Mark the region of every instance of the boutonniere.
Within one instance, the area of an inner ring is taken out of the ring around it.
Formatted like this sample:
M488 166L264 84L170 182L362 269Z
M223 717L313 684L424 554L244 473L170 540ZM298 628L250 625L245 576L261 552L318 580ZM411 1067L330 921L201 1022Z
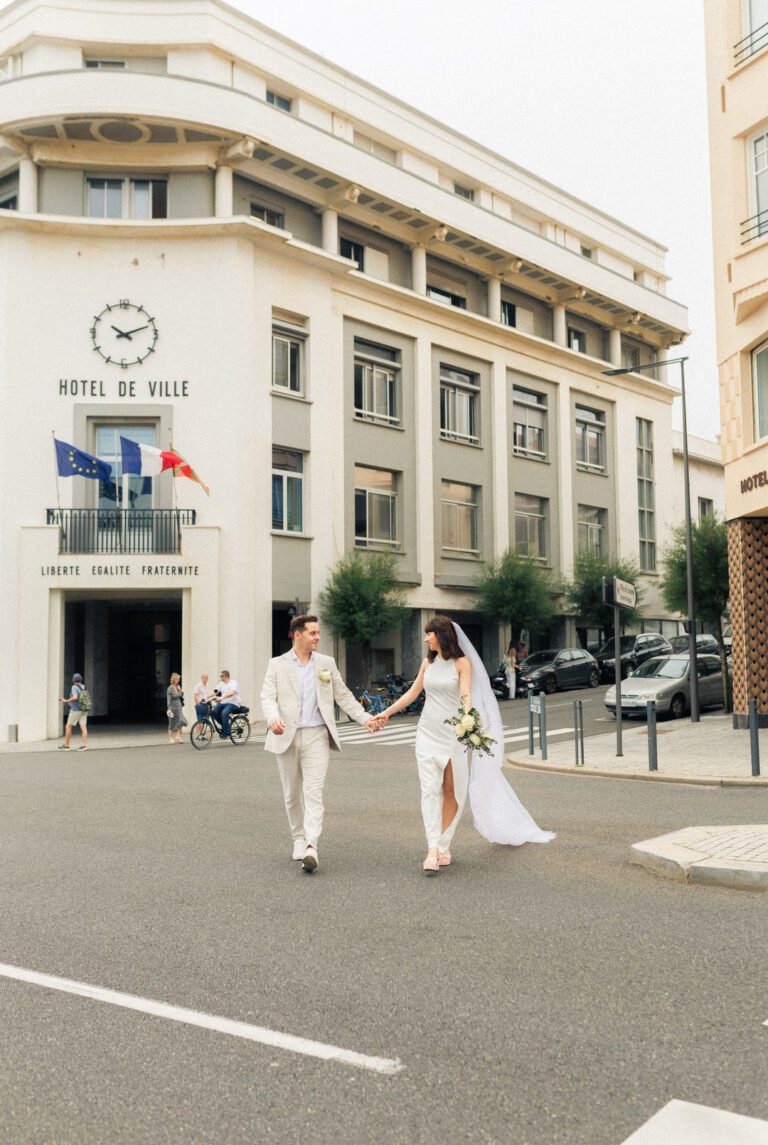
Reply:
M327 669L322 669L318 671L318 678L321 682L326 683L330 683L332 679L331 672Z

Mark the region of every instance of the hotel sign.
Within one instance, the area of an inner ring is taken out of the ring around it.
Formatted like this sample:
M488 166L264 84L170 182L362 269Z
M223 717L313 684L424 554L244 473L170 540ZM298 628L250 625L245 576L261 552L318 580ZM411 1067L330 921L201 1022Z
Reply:
M740 484L741 494L747 494L759 487L764 487L768 486L768 471L762 470L741 479Z

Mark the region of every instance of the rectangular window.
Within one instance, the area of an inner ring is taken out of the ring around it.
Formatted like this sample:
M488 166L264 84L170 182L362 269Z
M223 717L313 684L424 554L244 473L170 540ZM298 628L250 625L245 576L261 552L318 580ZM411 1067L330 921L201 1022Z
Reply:
M460 295L429 284L427 287L427 296L437 301L462 309L466 309L466 298Z
M621 349L621 362L622 368L633 370L637 368L640 364L640 352L638 347L632 346L622 342Z
M653 428L653 422L639 417L636 421L637 433L637 473L639 532L639 562L641 571L656 572L655 501Z
M473 486L449 481L441 481L442 528L442 549L476 555L478 551L478 517L477 488Z
M132 510L148 510L154 508L154 477L131 474L122 475L122 450L120 440L121 436L139 444L157 447L157 425L126 422L122 424L95 425L95 455L112 466L112 478L108 481L98 481L98 510L113 510L119 507Z
M394 548L398 546L398 506L396 473L390 471L355 465L354 477L355 545L359 547L384 547Z
M266 95L266 102L278 109L291 113L292 108L292 100L279 94L272 90L267 90Z
M339 252L342 257L349 259L355 262L360 272L364 271L364 258L365 250L364 245L342 237L339 240Z
M4 197L0 197L0 209L7 210L17 210L18 208L17 204L18 202L16 193Z
M753 384L754 425L755 441L768 436L768 343L765 343L752 352Z
M743 234L744 241L768 233L768 131L753 139L751 159L752 163L753 195L754 214L752 219L747 220Z
M374 421L393 426L400 426L398 389L400 367L399 354L396 350L355 338L354 381L354 407L355 417L362 420Z
M474 444L479 443L479 380L477 375L441 364L440 369L440 436L445 439Z
M545 395L519 386L513 386L513 450L515 454L542 459L546 458L546 432L547 400Z
M510 327L516 327L517 323L517 316L516 314L517 308L515 304L507 300L501 300L501 323Z
M167 181L162 179L93 178L87 178L87 213L89 217L116 219L124 218L141 219L167 218L168 200Z
M540 560L546 560L546 542L547 500L530 495L515 493L515 547L518 554Z
M580 248L581 256L590 259L594 258L593 257L593 249L587 246L582 244Z
M577 404L575 408L576 448L576 459L578 467L603 472L605 468L605 412L594 410Z
M475 191L472 189L454 182L454 193L458 196L470 201L474 201L475 195Z
M298 394L302 394L302 362L303 340L279 329L273 329L272 344L272 387Z
M567 327L567 343L569 348L583 354L587 353L587 340L585 331L569 326Z
M698 497L698 514L700 523L706 519L714 517L714 500Z
M251 217L255 218L267 224L277 228L284 229L285 222L283 212L257 203L252 202L250 209Z
M273 446L272 455L272 530L287 533L300 533L304 532L303 517L303 490L304 458L302 453Z
M605 509L578 504L578 544L580 553L590 552L599 557L603 557L607 555L605 535L607 514Z
M88 69L109 70L113 71L120 70L126 69L126 63L124 60L112 59L84 59L84 67Z

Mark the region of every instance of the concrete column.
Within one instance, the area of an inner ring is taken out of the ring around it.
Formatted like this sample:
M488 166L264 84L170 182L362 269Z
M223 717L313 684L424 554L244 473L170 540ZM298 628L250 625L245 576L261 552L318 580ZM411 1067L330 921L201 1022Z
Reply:
M220 218L232 217L234 208L233 199L233 169L225 164L219 164L215 171L215 217Z
M417 567L422 577L422 597L432 597L436 568L436 549L441 543L440 522L436 521L435 506L435 479L433 453L434 427L433 404L432 357L430 340L426 337L420 337L417 342L415 355L416 407L415 438L420 443L416 454L415 489L411 488L407 494L413 501L417 518Z
M510 458L509 439L507 431L507 389L506 366L504 360L495 360L492 365L492 416L493 434L492 442L493 486L493 558L499 557L510 546Z
M487 280L487 313L489 318L497 322L501 321L501 279L498 277L492 277Z
M572 579L576 541L575 536L575 524L577 508L574 501L572 443L572 434L570 392L568 385L560 383L556 400L557 412L557 434L556 445L558 464L558 499L557 510L559 518L560 575L565 580ZM554 454L552 447L552 427L550 423L550 448ZM551 511L556 507L550 502ZM552 523L549 530L553 534Z
M322 249L337 256L339 252L338 227L338 214L336 210L332 208L326 208L321 211L322 223Z
M567 335L566 310L564 305L555 305L553 308L553 340L558 345L563 346L567 346Z
M426 250L424 247L418 245L411 248L412 262L412 290L420 294L426 294L427 288L427 273Z
M58 697L70 694L63 691L66 685L64 678L64 643L65 609L64 592L60 590L51 590L48 595L47 678L45 682L45 693L41 697L40 711L35 713L33 722L20 729L19 740L32 740L36 738L59 738L63 733L63 710L58 701ZM20 679L26 679L20 674Z
M615 326L609 329L609 360L614 367L621 367L622 361L621 330Z
M20 212L27 213L38 213L38 169L36 163L30 158L25 156L20 159L19 170L19 192L18 199Z
M764 575L768 553L768 521L763 518L737 518L728 522L728 549L730 582L732 587L731 600L733 687L733 727L743 729L748 727L748 701L753 698L757 700L758 723L760 727L768 727L768 665L765 652L765 619L768 602L768 582Z

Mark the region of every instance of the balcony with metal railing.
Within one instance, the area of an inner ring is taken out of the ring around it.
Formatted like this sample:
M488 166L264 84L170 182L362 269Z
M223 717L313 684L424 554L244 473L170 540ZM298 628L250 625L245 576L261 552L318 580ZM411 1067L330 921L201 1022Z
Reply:
M768 46L768 23L764 23L756 28L752 29L748 35L734 45L734 66L738 66Z
M741 245L748 243L757 238L768 235L768 208L765 208L743 221L740 225L740 237Z
M59 554L176 554L181 552L181 527L196 525L196 509L68 509L52 508L47 510L47 524L59 526Z

